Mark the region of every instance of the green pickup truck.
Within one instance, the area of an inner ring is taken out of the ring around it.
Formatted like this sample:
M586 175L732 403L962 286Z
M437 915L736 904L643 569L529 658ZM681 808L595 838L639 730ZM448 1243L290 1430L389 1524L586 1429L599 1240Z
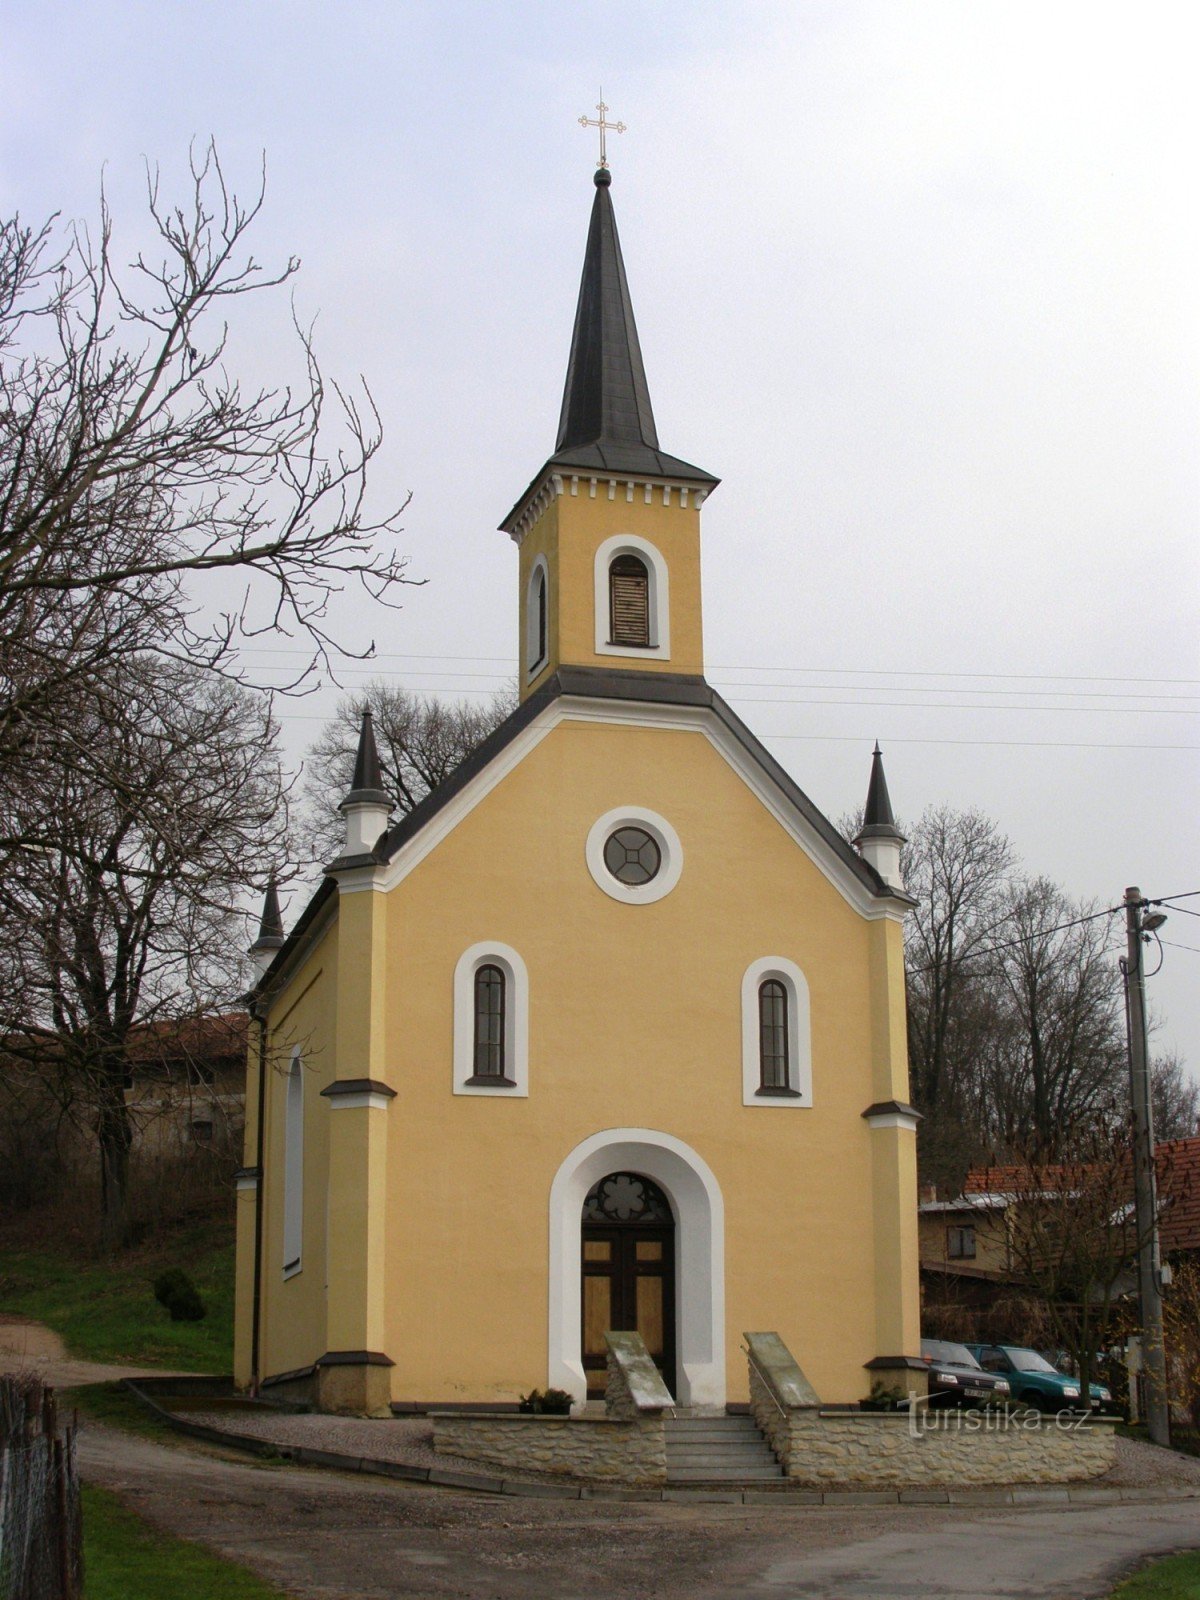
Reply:
M1080 1381L1062 1373L1032 1349L991 1344L972 1344L967 1347L983 1369L1008 1379L1014 1401L1043 1410L1082 1410ZM1090 1384L1091 1409L1101 1410L1111 1408L1112 1398L1110 1390L1102 1385Z

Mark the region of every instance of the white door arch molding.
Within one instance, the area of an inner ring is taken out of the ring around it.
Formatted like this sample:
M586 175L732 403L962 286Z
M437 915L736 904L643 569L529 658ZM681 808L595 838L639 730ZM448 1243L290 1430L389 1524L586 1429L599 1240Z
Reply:
M617 1127L593 1135L576 1146L562 1162L551 1184L549 1206L549 1303L548 1384L570 1392L580 1404L586 1400L586 1380L581 1358L581 1226L584 1201L593 1184L614 1171L642 1172L660 1186L671 1201L676 1221L677 1400L681 1405L723 1407L725 1400L724 1211L720 1186L706 1162L682 1140L656 1130Z

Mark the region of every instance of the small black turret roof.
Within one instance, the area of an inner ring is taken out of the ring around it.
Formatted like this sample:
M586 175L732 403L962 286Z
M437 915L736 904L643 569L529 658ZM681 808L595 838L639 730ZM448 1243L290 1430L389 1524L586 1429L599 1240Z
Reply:
M265 893L258 935L250 950L255 951L281 948L285 942L284 930L278 895L276 877L273 870L269 877Z
M372 713L369 707L364 707L354 770L350 790L341 803L343 807L355 804L390 804L390 797L384 788L381 770L374 733Z
M884 771L881 749L877 741L873 752L871 773L865 810L863 827L858 836L859 839L884 837L903 838L896 826Z

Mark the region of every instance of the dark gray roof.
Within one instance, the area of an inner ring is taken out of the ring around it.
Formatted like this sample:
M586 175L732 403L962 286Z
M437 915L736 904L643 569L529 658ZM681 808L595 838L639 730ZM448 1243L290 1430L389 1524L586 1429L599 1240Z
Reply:
M898 839L902 838L896 826L884 771L881 749L877 741L873 752L871 773L865 810L863 827L859 834L859 839L868 838L890 837Z
M787 800L873 896L915 905L911 896L890 886L855 850L702 676L562 666L464 759L449 777L383 835L373 852L332 863L338 870L386 863L413 838L552 702L563 696L704 707L711 710ZM299 919L284 949L291 950L338 887L333 877L326 877Z
M355 766L350 789L342 802L342 806L360 803L390 805L391 798L383 788L383 781L374 733L372 713L368 706L363 709Z
M271 872L265 893L258 936L251 948L253 952L282 947L285 942L284 930L277 889L275 873Z
M609 188L610 174L602 168L595 175L596 184L555 450L534 483L548 471L659 477L715 486L717 477L660 449Z

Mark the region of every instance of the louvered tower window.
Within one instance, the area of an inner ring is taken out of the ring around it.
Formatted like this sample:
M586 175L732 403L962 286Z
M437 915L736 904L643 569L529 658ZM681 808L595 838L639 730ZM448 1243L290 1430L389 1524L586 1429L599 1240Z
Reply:
M649 610L649 575L645 563L636 556L626 554L615 558L609 569L611 644L647 648L651 645Z
M503 1081L507 1078L505 1056L505 976L499 967L487 963L479 968L475 977L474 1081Z
M776 979L769 979L759 987L760 1072L761 1088L765 1090L785 1090L789 1088L787 992L783 983Z

